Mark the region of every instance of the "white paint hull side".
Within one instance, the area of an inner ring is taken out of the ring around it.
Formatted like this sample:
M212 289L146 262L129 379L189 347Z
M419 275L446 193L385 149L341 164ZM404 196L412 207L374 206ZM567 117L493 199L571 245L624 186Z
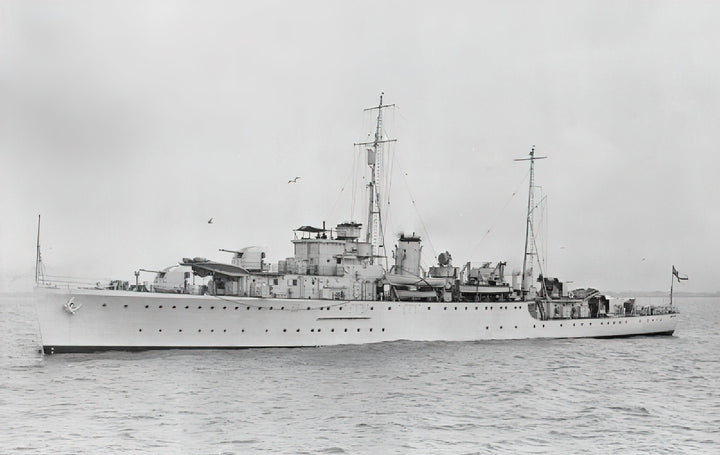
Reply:
M45 352L84 351L107 349L287 347L374 343L397 340L438 341L461 341L539 338L611 337L650 334L672 334L677 322L677 314L615 318L553 320L541 321L532 317L528 311L528 302L371 302L225 297L87 290L38 289L34 293ZM74 315L62 308L71 298L79 308Z

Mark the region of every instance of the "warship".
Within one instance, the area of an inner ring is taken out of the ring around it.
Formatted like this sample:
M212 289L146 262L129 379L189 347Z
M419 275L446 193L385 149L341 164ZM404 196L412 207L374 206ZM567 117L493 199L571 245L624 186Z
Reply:
M305 347L386 342L400 340L425 341L465 341L543 338L620 337L642 335L673 335L677 322L677 309L674 305L640 306L632 299L613 299L593 289L568 289L569 282L534 274L532 263L536 255L533 213L534 164L540 158L532 148L528 158L530 175L522 273L506 273L506 262L454 265L450 252L439 253L435 266L422 267L423 240L418 234L400 234L392 254L392 266L385 251L382 193L383 150L387 143L395 141L383 135L383 111L395 105L383 104L382 93L379 104L365 111L377 111L372 141L354 144L366 150L368 178L367 220L365 226L356 221L343 221L331 228L306 225L293 230L294 256L274 263L267 262L264 248L252 247L226 251L234 255L229 263L198 257L181 259L177 264L155 272L153 284L141 285L136 278L135 286L120 280L88 287L63 285L44 278L40 256L40 231L38 226L35 299L44 354L114 350L259 348L264 347Z

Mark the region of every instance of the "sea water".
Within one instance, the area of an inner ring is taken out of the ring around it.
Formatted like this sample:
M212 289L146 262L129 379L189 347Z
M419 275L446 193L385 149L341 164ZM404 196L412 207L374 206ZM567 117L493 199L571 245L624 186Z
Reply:
M484 342L393 342L370 345L285 349L119 352L42 356L32 295L0 294L0 453L123 453L216 454L275 453L448 453L457 454L617 453L720 454L720 300L716 298L676 298L681 311L675 336L598 339L529 340Z

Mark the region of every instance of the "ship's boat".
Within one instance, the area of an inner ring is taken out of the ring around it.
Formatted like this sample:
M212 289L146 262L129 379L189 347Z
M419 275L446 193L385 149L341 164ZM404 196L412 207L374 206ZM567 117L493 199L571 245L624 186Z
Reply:
M381 208L383 146L393 141L382 136L382 116L387 107L379 97L374 140L355 145L366 148L369 173L367 224L347 220L330 228L305 225L293 230L294 256L270 263L263 248L251 246L235 250L221 249L233 255L230 262L219 262L200 257L185 257L177 264L156 272L153 284L140 284L137 275L135 286L116 279L108 286L91 286L83 289L58 286L43 277L38 233L36 304L44 353L129 349L281 347L371 343L397 340L438 341L463 341L497 339L603 337L673 333L677 320L677 309L671 305L657 307L636 305L633 300L612 301L593 289L568 290L560 280L539 275L536 288L533 282L532 201L535 160L544 158L530 153L530 186L523 272L512 273L512 282L506 281L505 262L466 263L462 268L454 266L449 251L437 255L437 264L425 269L422 265L422 239L418 234L399 235L389 263L385 248Z

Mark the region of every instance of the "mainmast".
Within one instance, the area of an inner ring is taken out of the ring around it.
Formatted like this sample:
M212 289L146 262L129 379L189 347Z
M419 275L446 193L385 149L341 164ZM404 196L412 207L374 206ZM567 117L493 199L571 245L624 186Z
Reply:
M41 217L39 213L38 218L37 240L36 247L36 254L35 277L35 282L37 286L41 280L41 276L44 280L42 269L42 262L40 248L40 225Z
M389 107L394 107L394 104L383 104L384 91L380 96L380 100L378 106L365 109L364 111L378 110L374 140L370 142L358 143L354 145L367 146L367 163L371 171L371 178L368 184L369 195L368 206L368 217L366 241L372 245L372 256L369 262L374 263L374 258L380 256L380 247L384 248L384 235L382 231L381 208L381 200L383 164L383 151L382 144L396 141L396 139L382 139L382 119L383 109Z
M534 204L534 164L535 160L548 158L544 156L540 157L535 157L535 151L533 146L529 155L529 158L515 159L515 161L530 161L530 174L527 213L526 226L525 247L523 261L521 287L522 296L525 297L529 289L529 285L527 281L526 271L528 270L528 257L529 259L529 269L532 270L533 266L533 258L536 254L534 238L530 243L530 236L534 234L533 220Z

